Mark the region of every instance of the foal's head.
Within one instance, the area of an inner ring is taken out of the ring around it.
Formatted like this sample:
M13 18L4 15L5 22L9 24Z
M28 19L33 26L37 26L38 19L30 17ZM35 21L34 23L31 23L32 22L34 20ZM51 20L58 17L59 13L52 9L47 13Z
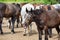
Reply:
M27 8L26 8L27 16L26 20L29 21L27 23L32 21L32 17L34 16L34 10L32 10L32 7L30 11L27 10Z

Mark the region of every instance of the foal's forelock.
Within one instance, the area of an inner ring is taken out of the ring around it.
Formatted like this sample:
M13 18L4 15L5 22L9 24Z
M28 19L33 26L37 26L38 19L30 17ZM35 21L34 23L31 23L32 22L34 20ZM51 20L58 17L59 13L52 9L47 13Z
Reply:
M25 15L26 20L29 20L31 17L31 13L30 15L29 13Z

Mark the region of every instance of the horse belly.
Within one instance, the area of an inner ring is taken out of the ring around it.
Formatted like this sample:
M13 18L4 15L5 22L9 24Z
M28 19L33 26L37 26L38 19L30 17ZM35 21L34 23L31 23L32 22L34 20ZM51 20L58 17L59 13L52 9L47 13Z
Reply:
M10 14L4 14L5 19L6 18L9 18L13 16Z

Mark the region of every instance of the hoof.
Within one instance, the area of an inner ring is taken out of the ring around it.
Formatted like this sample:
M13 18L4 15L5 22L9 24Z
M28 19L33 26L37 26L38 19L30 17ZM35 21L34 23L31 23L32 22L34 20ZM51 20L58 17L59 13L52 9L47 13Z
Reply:
M48 38L45 38L45 40L48 40Z
M42 40L42 38L39 38L39 40Z
M16 28L20 28L18 26L18 24Z
M15 28L20 28L18 26Z
M15 34L15 32L11 32L11 34Z
M51 34L49 37L50 38L52 38Z
M23 34L23 36L27 36L27 34Z
M3 32L0 33L3 34Z
M11 31L14 35L15 31L14 30Z

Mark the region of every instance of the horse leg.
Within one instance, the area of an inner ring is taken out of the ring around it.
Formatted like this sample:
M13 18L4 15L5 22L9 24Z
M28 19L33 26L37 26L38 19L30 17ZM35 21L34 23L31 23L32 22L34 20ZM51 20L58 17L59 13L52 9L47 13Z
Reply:
M48 40L48 27L46 26L44 26L45 34L45 40Z
M59 35L60 28L59 30L59 26L58 27L57 25L56 30Z
M21 22L20 20L21 26L22 27L23 27L22 22L22 16L21 18Z
M45 30L45 40L48 40L48 32L49 31Z
M24 27L24 32L23 36L26 36L27 27L25 25Z
M7 21L9 22L9 30L11 27L11 20Z
M28 35L30 35L30 27L28 25Z
M41 31L39 27L37 27L37 28L39 35L39 40L42 40L42 35L41 33L42 29Z
M1 34L3 34L2 27L2 23L0 21L0 28Z
M56 28L56 29L58 33L58 40L60 40L60 33L59 24Z
M14 30L14 24L16 19L14 18L16 17L12 17L11 20L12 21L11 32L15 33Z
M30 27L30 32L29 32L31 35L32 31L32 24L31 22L29 29Z
M48 31L49 38L53 37L52 36L52 28L49 28Z
M1 34L3 34L2 27L2 20L0 20L0 30Z
M18 29L18 25L20 21L18 16L17 21L17 27Z
M43 34L43 29L41 32L42 36Z

